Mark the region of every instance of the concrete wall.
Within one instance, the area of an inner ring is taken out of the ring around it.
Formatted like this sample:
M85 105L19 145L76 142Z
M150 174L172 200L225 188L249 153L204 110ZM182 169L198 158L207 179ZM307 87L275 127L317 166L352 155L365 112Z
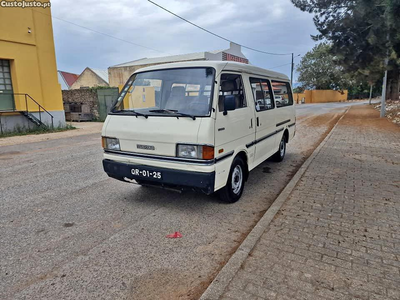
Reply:
M71 89L79 89L82 87L107 87L110 85L107 83L96 74L90 69L86 68L81 74L78 79L74 82L70 88Z
M294 93L294 100L296 103L300 103L301 99L305 97L305 103L317 103L338 102L342 102L347 101L348 95L348 91L346 90L342 91L326 90L307 90L303 93Z
M18 129L20 130L37 128L38 127L24 116L19 113L8 113L6 114L0 114L0 134L14 131ZM53 117L53 121L54 127L65 127L65 114L64 110L61 111L50 111ZM51 127L52 123L51 117L47 114L45 112L41 112L41 118L42 122L46 124L47 126ZM31 112L36 118L40 119L39 112Z

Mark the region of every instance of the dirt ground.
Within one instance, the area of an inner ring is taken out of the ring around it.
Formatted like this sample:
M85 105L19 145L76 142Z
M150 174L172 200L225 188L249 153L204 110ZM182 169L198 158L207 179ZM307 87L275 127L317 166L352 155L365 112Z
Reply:
M398 125L400 125L400 100L388 100L386 103L386 117L394 123ZM381 105L379 104L377 105L375 105L375 109L379 110L381 109Z

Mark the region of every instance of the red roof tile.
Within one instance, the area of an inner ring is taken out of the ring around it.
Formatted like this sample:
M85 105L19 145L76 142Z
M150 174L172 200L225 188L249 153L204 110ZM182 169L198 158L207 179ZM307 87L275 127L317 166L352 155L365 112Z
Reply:
M72 84L78 79L79 75L77 74L70 73L62 71L59 71L63 77L69 87L71 87Z

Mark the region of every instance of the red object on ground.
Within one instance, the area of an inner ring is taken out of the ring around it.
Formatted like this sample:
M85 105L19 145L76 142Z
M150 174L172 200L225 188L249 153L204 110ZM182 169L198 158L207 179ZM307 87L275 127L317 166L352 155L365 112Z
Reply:
M175 232L175 233L167 235L166 237L169 238L182 238L182 234L179 232Z

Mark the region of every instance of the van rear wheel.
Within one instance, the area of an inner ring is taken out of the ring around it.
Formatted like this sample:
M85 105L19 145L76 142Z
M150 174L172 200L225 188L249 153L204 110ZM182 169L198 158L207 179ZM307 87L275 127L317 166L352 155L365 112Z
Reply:
M286 153L286 141L285 136L284 134L280 142L278 151L273 155L273 160L279 162L283 161L284 158Z
M233 162L230 171L227 183L225 187L220 190L219 195L222 200L227 203L235 203L240 199L244 189L245 181L245 164L240 157L236 157Z

